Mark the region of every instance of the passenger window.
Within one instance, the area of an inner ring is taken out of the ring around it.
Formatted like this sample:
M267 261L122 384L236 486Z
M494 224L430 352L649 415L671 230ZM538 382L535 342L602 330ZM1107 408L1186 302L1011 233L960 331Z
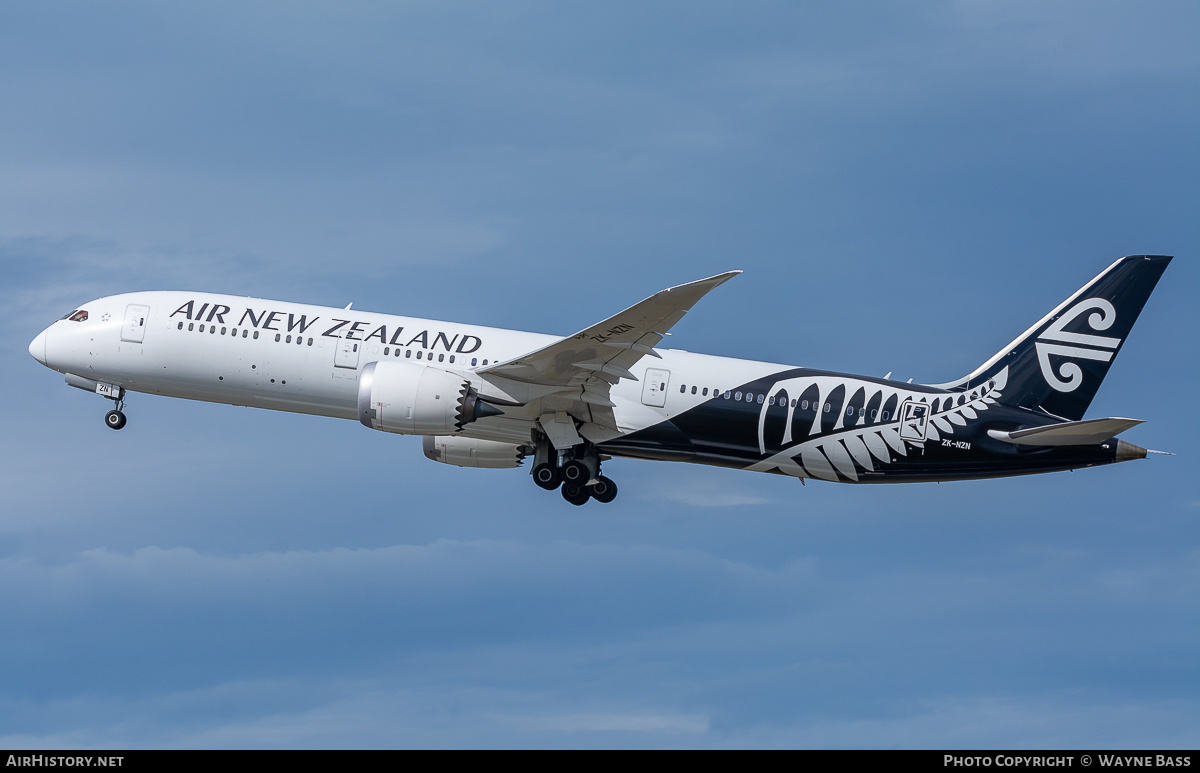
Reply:
M484 359L483 361L483 365L485 366L488 365L488 359Z
M212 324L209 328L210 335L211 334L215 334L217 330L216 326Z
M445 355L440 353L439 352L438 359L439 362L443 362L444 360Z
M450 355L449 359L450 363L454 363L455 361L455 357L454 355Z
M702 392L702 396L708 396L709 390L709 388L703 388Z
M831 411L831 403L825 403L824 406L823 410L827 413Z
M853 408L852 406L847 408L846 415L848 416L852 416L853 414Z
M757 397L757 403L761 405L764 401L765 398L763 394L758 394Z
M292 337L290 334L286 336L285 344L286 343L290 344L292 341Z
M872 410L870 413L870 418L873 422L877 417L877 413L878 414L877 410Z
M790 402L790 406L794 409L797 405L797 399L793 398Z
M275 336L275 342L280 342L281 340L281 335L277 333Z
M740 391L736 391L734 395L734 399L737 401L741 400L742 393Z
M686 392L686 385L681 384L680 388L680 392L681 394Z
M405 357L407 358L411 358L412 351L410 350L406 350L405 353Z
M885 410L882 414L882 420L886 422L889 418L889 413Z
M858 414L860 418L864 417L866 412L864 408L860 408Z
M202 323L199 327L199 332L203 333L204 331L205 333L205 325L203 324Z
M724 399L730 399L731 395L730 391L725 391L723 395Z
M691 394L693 394L693 395L697 394L697 388L696 386L692 386L691 390Z
M390 348L386 346L384 348L384 355L386 356L390 355Z
M183 322L181 320L178 324L177 328L178 330L182 330L183 326Z
M259 331L255 330L257 331L254 331L253 336L254 339L258 339L259 337Z
M472 366L476 366L478 362L478 358L472 358L471 363Z
M221 333L223 336L226 335L226 331L227 329L226 327L222 327L221 329Z
M417 352L417 359L423 359L423 351L419 350Z
M230 335L234 337L238 336L237 335L237 331L236 328L232 328L231 331Z
M308 346L312 346L313 344L313 337L312 339L311 337L307 339L307 344Z
M188 325L188 329L189 331L193 331L194 329L194 323L189 323Z

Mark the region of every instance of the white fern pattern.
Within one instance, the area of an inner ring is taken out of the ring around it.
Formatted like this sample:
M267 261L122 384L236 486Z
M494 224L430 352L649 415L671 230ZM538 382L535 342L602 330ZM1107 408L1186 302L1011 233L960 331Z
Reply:
M816 413L808 440L792 445L792 422L796 408L789 405L783 444L788 447L748 467L752 471L778 471L801 478L859 481L862 472L874 472L878 463L889 464L898 456L907 456L909 447L922 448L927 441L936 442L954 435L956 428L965 427L993 406L1007 384L1008 372L1006 367L988 383L968 391L933 394L867 382L857 382L874 390L866 399L865 404L896 404L895 414L883 423L873 422L863 409L849 417L842 411L831 430L821 436L821 412ZM801 394L815 385L818 389L817 404L824 404L831 393L840 386L847 391L856 384L833 376L791 378L774 384L767 394L774 399L781 393ZM921 403L936 408L926 420L924 440L901 437L901 407L907 403ZM765 431L767 412L772 401L766 400L759 418L760 453L766 454Z

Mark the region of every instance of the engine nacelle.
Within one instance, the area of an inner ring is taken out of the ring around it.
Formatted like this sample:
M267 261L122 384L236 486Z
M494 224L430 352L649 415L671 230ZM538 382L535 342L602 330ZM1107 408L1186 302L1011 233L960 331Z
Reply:
M462 467L491 468L511 468L520 466L526 451L525 447L501 442L463 437L426 436L422 438L425 457L435 461Z
M401 362L370 362L363 367L359 380L358 411L360 422L369 428L401 434L452 434L461 429L460 409L471 391L468 379L444 370Z

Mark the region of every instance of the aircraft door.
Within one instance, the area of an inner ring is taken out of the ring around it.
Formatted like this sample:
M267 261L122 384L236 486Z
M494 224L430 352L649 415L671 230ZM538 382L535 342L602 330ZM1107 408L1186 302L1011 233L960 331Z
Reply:
M149 313L149 306L144 305L130 304L127 308L122 329L121 340L126 342L143 343L145 328Z
M647 406L656 407L664 407L670 374L667 370L648 368L645 373L642 397L642 403Z
M335 350L335 360L334 364L336 368L351 369L355 369L358 367L361 347L361 342L353 339L344 338L339 340Z
M905 402L901 408L901 422L900 435L902 439L919 442L924 441L926 437L929 414L929 408L927 404L910 400Z

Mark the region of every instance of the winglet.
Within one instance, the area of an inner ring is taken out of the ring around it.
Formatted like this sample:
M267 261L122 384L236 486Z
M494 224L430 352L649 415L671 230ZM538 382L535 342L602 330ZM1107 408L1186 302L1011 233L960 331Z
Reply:
M711 290L736 276L742 274L743 270L732 270L706 278L667 288L659 292L661 293L669 293L681 291L683 290L705 288L701 296Z

